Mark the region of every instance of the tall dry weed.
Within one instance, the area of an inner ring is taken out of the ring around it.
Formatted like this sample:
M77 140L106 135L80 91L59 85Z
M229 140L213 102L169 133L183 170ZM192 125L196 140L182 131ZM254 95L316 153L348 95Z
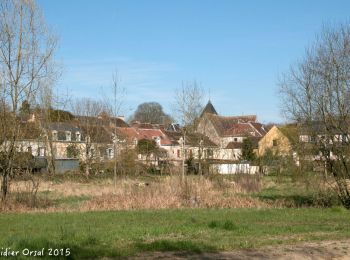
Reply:
M117 192L113 194L107 194L93 198L92 200L86 202L82 205L81 210L109 210L132 209L152 209L175 208L190 207L213 208L231 208L254 207L267 207L268 205L257 199L243 196L240 193L245 189L237 183L233 185L229 182L225 184L225 189L215 183L210 179L198 176L190 176L183 179L177 176L169 176L158 182L153 182L148 185L137 185L137 183L129 182L124 183L123 187L119 187Z

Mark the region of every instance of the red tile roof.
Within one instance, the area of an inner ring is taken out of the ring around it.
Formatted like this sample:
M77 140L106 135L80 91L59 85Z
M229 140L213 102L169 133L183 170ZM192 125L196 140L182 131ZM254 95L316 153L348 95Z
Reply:
M221 116L213 114L207 114L208 118L213 124L217 132L221 136L262 136L266 134L266 132L262 124L256 122L256 115L235 116L229 117Z
M135 128L128 127L117 127L116 130L117 136L128 139L128 141L132 141L134 139L139 139L139 135Z
M255 134L255 131L252 126L248 123L236 123L231 126L231 128L225 129L224 128L223 135L228 136L238 136L253 135ZM252 134L253 132L254 134Z
M160 138L160 144L163 145L171 145L173 144L169 137L164 133L163 133L161 129L150 129L136 128L128 127L122 128L118 127L117 130L117 135L121 137L126 138L130 141L134 139L140 140L143 139L147 139L152 140L150 139Z
M168 138L168 136L163 133L160 129L142 129L138 128L137 131L139 135L138 138L141 139L149 139L160 138L160 144L163 145L172 145L172 141Z

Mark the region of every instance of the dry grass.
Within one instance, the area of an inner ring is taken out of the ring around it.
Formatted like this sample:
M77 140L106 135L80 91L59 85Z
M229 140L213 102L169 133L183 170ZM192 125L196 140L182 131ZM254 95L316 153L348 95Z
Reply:
M75 210L79 211L102 210L141 209L189 208L252 208L269 207L271 206L267 203L255 198L243 195L246 193L257 192L261 189L262 183L261 179L253 176L246 175L233 179L228 179L218 176L209 178L198 176L188 176L183 180L180 176L153 177L148 181L132 178L119 178L115 190L113 180L109 178L102 180L80 183L82 182L66 181L60 183L49 181L41 180L38 189L38 194L42 194L36 200L36 205L31 205L26 197L31 183L27 180L23 180L11 183L11 190L13 195L8 203L2 206L2 210L11 211L28 211L32 210L59 211ZM53 200L68 200L72 197L78 197L87 195L89 199L78 203L71 207L67 208L60 205L54 205Z
M126 182L123 186L119 186L115 193L107 194L96 197L91 200L86 202L81 206L81 210L109 210L132 209L155 209L193 207L206 208L252 208L267 207L269 205L257 199L240 194L245 191L239 183L227 181L224 185L202 177L194 177L190 176L183 180L179 177L168 177L164 178L159 182L154 182L147 185L138 185L132 182Z

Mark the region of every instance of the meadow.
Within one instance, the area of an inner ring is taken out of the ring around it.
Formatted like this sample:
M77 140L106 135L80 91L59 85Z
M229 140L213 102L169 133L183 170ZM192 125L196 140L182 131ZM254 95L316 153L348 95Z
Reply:
M87 177L83 175L69 174L58 176L35 176L39 188L34 194L31 185L32 179L21 178L11 183L11 194L7 203L2 205L0 217L0 244L2 248L8 247L14 250L24 250L59 249L58 257L74 259L119 258L141 255L147 252L183 252L188 253L221 252L270 246L296 244L308 241L341 240L350 239L350 212L342 207L336 197L330 193L323 179L318 176L312 176L306 179L293 176L269 176L247 175L223 176L189 176L184 180L177 176L165 176L149 175L134 177L119 177L115 185L112 176L103 176L99 175ZM68 248L69 256L61 256ZM46 251L44 258L49 258Z
M275 209L176 209L86 212L32 213L8 213L0 215L0 231L2 235L0 239L0 244L18 250L25 248L32 250L46 248L70 249L70 259L113 257L126 257L149 251L182 251L194 253L227 251L236 249L257 248L268 245L288 244L306 241L331 240L350 238L350 212L342 208L335 207L328 209L305 208Z

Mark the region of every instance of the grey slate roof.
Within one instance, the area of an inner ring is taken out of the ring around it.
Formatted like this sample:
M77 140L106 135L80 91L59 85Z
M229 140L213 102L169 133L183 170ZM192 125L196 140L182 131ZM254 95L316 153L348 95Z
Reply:
M218 115L217 111L215 109L210 100L209 100L207 104L203 110L201 114L201 118L204 114L208 113L206 114L213 114Z

